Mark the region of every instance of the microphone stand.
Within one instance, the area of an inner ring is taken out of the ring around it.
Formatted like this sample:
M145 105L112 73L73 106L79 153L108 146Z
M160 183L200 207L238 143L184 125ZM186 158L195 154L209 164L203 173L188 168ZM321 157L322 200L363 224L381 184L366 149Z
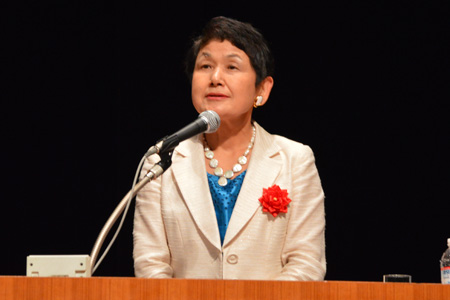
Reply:
M91 275L95 270L96 266L95 265L98 255L105 240L112 227L115 223L120 215L123 211L128 203L137 193L141 189L149 182L163 174L172 164L172 159L171 161L173 151L167 152L159 153L161 160L151 168L143 178L126 194L110 216L98 236L90 255L90 259Z

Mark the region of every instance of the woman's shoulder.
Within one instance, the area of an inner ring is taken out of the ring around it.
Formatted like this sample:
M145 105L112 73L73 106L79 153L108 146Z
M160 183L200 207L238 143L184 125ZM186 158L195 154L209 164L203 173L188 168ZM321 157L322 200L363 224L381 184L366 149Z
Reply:
M299 161L314 159L314 154L310 146L294 140L288 138L280 135L273 135L275 143L281 148L281 151L285 153L287 157L290 157L296 161L301 160Z
M271 134L258 124L261 133L265 138L273 140L271 142L280 148L281 151L290 154L300 155L304 155L308 156L314 154L310 146L303 143L278 134Z

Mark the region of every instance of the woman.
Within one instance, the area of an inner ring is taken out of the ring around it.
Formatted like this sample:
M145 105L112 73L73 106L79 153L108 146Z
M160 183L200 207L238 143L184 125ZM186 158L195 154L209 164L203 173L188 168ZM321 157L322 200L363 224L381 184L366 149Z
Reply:
M273 65L269 49L262 35L249 24L218 16L207 24L202 35L195 40L187 60L187 70L192 82L192 99L195 109L200 113L206 110L216 111L221 119L221 125L215 133L196 136L181 143L174 151L171 167L160 177L143 188L137 196L134 226L134 249L135 271L137 277L284 280L323 280L326 271L324 232L324 197L312 152L309 147L282 137L269 134L252 119L252 110L267 103L273 84ZM143 168L143 174L158 161L159 157L151 156Z

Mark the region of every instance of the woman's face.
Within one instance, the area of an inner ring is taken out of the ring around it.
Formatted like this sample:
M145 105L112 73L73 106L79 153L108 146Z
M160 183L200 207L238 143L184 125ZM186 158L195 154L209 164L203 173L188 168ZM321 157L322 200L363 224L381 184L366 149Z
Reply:
M245 117L251 118L254 100L257 96L257 89L255 85L256 79L256 74L246 53L226 40L222 42L217 40L212 40L199 51L194 69L192 83L192 98L195 109L200 113L206 110L213 110L218 113L222 121Z

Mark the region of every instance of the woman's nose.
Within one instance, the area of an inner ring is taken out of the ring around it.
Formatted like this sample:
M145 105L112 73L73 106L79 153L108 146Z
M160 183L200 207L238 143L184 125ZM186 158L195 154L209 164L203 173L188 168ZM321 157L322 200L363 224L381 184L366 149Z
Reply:
M211 86L214 86L223 85L223 82L222 73L220 69L221 68L215 68L212 73L211 76Z

